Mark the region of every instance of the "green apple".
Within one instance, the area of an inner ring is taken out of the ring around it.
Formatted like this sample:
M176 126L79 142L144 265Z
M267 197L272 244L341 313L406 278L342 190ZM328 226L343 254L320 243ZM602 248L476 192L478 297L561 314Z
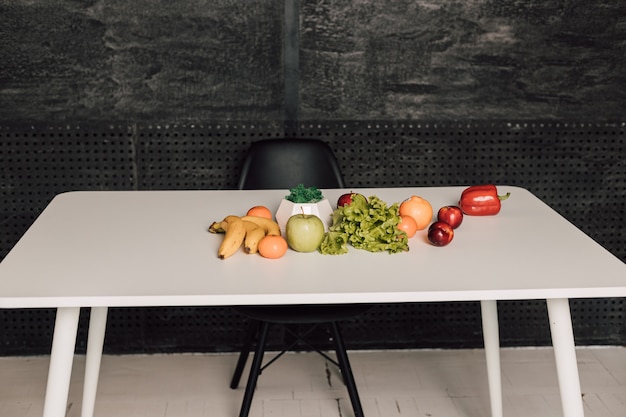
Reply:
M311 252L317 250L321 243L324 237L324 225L321 219L315 215L309 214L296 214L289 217L285 230L287 242L292 249L299 252Z

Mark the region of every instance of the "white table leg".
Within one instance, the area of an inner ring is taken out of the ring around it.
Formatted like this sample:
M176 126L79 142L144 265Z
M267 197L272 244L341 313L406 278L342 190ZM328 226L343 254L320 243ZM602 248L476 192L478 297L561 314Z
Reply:
M46 392L44 406L43 417L65 417L67 404L76 340L80 310L79 306L69 308L58 308L56 314Z
M481 300L481 310L483 330L484 344L486 359L490 399L491 405L491 413L492 417L503 417L503 412L501 374L500 351L497 300Z
M92 417L94 412L98 381L105 335L108 307L91 307L90 320L87 345L84 386L83 387L83 395L81 413L81 417Z
M547 304L551 333L559 384L563 413L565 417L584 417L583 405L580 385L571 317L569 303L569 299L548 299Z

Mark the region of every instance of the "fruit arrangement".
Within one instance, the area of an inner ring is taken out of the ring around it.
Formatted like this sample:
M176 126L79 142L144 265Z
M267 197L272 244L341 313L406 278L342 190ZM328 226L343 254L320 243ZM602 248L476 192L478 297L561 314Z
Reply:
M428 239L430 243L436 246L445 246L451 242L454 236L454 230L460 226L463 220L464 215L477 216L485 216L498 214L501 208L501 201L505 200L510 196L510 192L503 196L498 195L496 186L492 184L478 185L471 186L462 191L458 206L445 206L440 208L437 214L437 220L429 226L428 233Z
M274 243L275 247L273 251L263 242L266 238L273 237L269 240L276 242L278 238L284 240L281 234L278 224L270 218L247 214L244 216L228 215L221 221L217 222L213 222L209 228L209 232L214 233L224 233L224 238L218 249L218 257L221 259L227 259L238 251L243 246L246 253L251 254L260 252L263 257L263 251L270 257L279 257L283 255L276 256L281 249L280 244ZM286 242L283 254L286 252Z
M290 216L286 222L285 229L286 237L281 236L281 228L278 222L274 220L272 213L267 207L257 205L249 209L245 216L228 215L221 221L213 222L209 228L210 233L224 233L224 238L218 250L218 258L227 259L238 251L243 246L246 253L251 254L257 253L266 258L274 259L282 257L290 248L298 252L312 252L317 250L325 234L325 226L321 219L313 214L298 213ZM322 193L316 186L307 188L300 184L290 190L290 194L285 199L298 204L317 202L324 200Z
M265 206L255 206L249 209L245 216L228 215L220 222L213 222L209 228L210 233L224 233L224 238L218 250L218 258L226 259L233 255L243 246L245 252L249 254L259 253L263 257L273 259L282 257L289 248L298 252L311 252L318 251L323 254L343 254L348 252L348 246L373 252L397 253L409 250L408 240L419 231L427 229L426 238L433 246L446 246L453 240L455 231L462 223L464 215L481 216L498 214L502 201L509 197L510 193L499 197L495 185L481 185L467 188L463 192L458 204L440 207L433 222L434 211L430 203L422 197L414 195L401 202L389 205L376 196L366 197L358 193L351 192L341 195L337 202L337 207L332 213L332 224L325 233L323 220L313 214L294 214L289 217L285 230L286 237L281 236L280 224L273 220L271 211ZM293 189L289 197L318 200L323 197L316 187L306 189L301 185Z
M376 214L377 207L382 202L374 196L370 197L370 202L362 195L352 192L341 195L337 203L337 209L333 216L333 223L320 248L320 252L331 254L346 253L348 242L356 247L372 251L387 250L391 253L408 249L408 244L404 245L405 239L411 239L417 232L428 228L426 238L433 246L446 246L453 240L455 231L462 223L464 215L478 216L495 215L501 210L501 202L509 198L510 192L500 197L494 184L470 186L463 191L458 204L440 207L433 222L433 208L429 201L422 197L414 195L397 204L390 206L391 211L381 217ZM393 236L396 230L387 228L384 232L374 232L370 223L375 217L379 227L392 224L407 238L395 238L403 244L387 246L389 236ZM364 236L376 236L366 244L362 242ZM360 219L358 215L363 215L366 220ZM392 211L397 209L397 217ZM369 204L373 201L374 205Z

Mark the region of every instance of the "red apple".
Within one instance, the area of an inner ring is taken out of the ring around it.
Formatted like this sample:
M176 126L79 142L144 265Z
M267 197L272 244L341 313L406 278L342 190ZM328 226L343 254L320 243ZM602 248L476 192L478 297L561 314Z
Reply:
M352 203L353 196L360 195L357 193L349 192L351 193L347 193L340 196L337 202L337 208L349 205Z
M463 212L459 207L455 206L444 206L439 209L437 219L448 224L454 229L455 229L461 225L463 218Z
M433 245L438 246L444 246L450 243L454 236L454 230L447 222L438 221L431 224L428 230L428 239Z

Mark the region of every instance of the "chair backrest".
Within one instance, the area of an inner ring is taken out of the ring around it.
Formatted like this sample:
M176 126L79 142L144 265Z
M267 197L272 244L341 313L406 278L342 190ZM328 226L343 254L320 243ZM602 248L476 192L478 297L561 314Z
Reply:
M305 187L315 186L319 188L346 188L336 157L328 145L320 140L310 139L268 139L255 142L250 147L241 172L237 189L290 189L302 183Z

